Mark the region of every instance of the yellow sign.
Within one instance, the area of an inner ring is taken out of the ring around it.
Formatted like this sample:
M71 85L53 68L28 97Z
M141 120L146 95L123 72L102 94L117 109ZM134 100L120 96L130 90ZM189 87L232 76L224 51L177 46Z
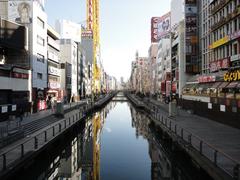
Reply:
M225 73L224 76L224 81L230 81L228 82L235 81L240 81L240 70L235 70L237 71L229 72Z
M220 39L219 40L214 42L214 43L209 46L210 49L213 49L218 47L226 43L230 40L229 36L225 36L224 38Z

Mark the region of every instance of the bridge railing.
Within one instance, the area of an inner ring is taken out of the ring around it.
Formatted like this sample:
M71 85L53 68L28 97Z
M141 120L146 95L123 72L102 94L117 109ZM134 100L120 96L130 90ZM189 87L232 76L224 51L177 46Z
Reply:
M151 115L153 119L155 119L161 123L167 130L174 134L178 137L182 139L188 147L191 147L198 151L200 154L209 160L216 166L218 167L230 176L235 180L240 180L240 163L219 149L208 143L199 137L188 130L187 130L183 128L173 121L166 117L165 117L155 110L154 112L153 110Z
M84 117L86 117L84 113L88 111L98 104L99 102L102 103L103 101L107 101L113 97L116 94L112 93L110 94L105 96L99 101L94 104L90 102L88 102L79 108L79 111L71 116L58 121L50 125L46 128L41 130L41 132L34 133L25 140L18 143L5 151L3 147L2 153L0 150L0 174L4 171L11 168L14 164L32 153L39 150L43 146L51 141L58 135L76 123Z
M0 153L0 171L4 171L10 168L14 163L32 153L38 150L46 144L51 141L58 135L63 131L64 131L84 117L83 111L79 111L81 112L75 114L68 118L66 118L55 123L50 126L39 133L31 135L28 139L17 144L6 151Z

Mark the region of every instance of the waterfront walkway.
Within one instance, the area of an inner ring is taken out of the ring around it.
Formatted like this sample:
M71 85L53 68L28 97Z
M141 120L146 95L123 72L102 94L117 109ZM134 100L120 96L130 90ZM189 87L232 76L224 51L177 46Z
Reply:
M169 117L169 105L151 98L140 98L134 95L129 95L131 96L129 99L133 98L141 104L144 102L145 108L151 115L156 123L164 127L172 134L174 134L178 137L183 140L192 147L209 160L216 166L220 168L229 175L234 178L238 180L240 179L240 129L228 126L209 119L192 114L178 107L176 115L173 117Z
M209 143L218 149L229 155L234 159L240 162L240 129L234 128L224 124L219 123L215 121L202 117L192 114L191 113L181 109L177 108L177 115L173 117L169 118L170 119L178 125L196 135L205 141ZM158 106L158 109L163 116L168 116L168 104L163 103L153 99L151 99L150 102Z
M64 117L59 118L54 116L51 112L39 114L35 117L29 118L25 118L23 121L24 137L9 144L0 149L0 178L8 173L12 169L16 166L20 164L25 159L32 156L36 152L43 148L48 143L56 138L67 130L72 127L76 124L81 120L86 117L86 113L92 112L100 107L103 107L106 103L110 101L115 94L115 92L102 96L93 104L85 102L85 101L69 105L64 107Z
M23 119L21 123L21 125L25 125L34 121L38 120L43 119L54 114L54 112L50 109L45 109L47 110L40 111L36 113L31 114L27 116L23 117ZM71 108L74 108L75 106L83 104L87 102L87 100L82 100L78 102L74 102L72 103L66 104L63 106L64 110L67 110ZM15 122L19 121L19 119L17 116L16 119L7 121L0 122L0 127L6 127L10 121Z

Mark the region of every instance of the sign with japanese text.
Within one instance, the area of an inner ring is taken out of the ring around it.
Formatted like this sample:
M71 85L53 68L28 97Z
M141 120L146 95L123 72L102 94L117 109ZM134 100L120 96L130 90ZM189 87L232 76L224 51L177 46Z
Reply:
M224 81L230 82L235 81L240 81L240 70L234 70L236 71L231 71L224 74Z
M15 72L12 73L13 78L24 79L28 79L29 77L29 75L27 74Z
M164 37L169 34L169 33L171 29L171 16L170 12L161 17L152 17L151 22L151 42L157 42L163 37Z
M230 59L228 58L223 58L225 59L218 60L210 63L210 72L213 72L218 71L222 69L226 69L230 67Z
M186 54L186 72L192 74L196 74L200 72L200 66L199 59L197 54L198 50L198 41L199 43L198 36L198 9L197 0L185 0L185 12L185 34L186 42L185 40Z
M8 19L17 23L22 24L28 24L32 23L32 1L28 0L9 0L8 3Z
M213 49L218 47L228 42L229 40L229 36L227 36L223 37L223 38L216 41L208 47L211 49Z
M202 77L198 77L198 79L197 79L199 83L203 83L214 82L216 81L216 76L200 76Z
M50 66L48 68L48 74L59 76L60 76L60 70L57 68Z
M89 31L82 31L81 37L82 36L83 37L87 37L92 38L93 36L93 35L92 31L88 30Z

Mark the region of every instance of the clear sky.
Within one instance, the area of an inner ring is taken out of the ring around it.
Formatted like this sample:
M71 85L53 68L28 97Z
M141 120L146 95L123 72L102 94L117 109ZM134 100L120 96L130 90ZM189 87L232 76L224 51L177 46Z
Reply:
M138 50L140 56L147 56L149 47L151 43L150 40L151 36L150 32L151 26L150 22L152 16L160 16L166 13L170 10L170 0L100 0L100 29L101 53L104 67L106 72L110 75L112 75L119 79L122 75L126 81L129 78L131 69L131 63L135 57L136 50ZM81 23L86 21L86 0L46 0L46 9L48 16L48 20L51 25L54 25L56 19L65 19Z

